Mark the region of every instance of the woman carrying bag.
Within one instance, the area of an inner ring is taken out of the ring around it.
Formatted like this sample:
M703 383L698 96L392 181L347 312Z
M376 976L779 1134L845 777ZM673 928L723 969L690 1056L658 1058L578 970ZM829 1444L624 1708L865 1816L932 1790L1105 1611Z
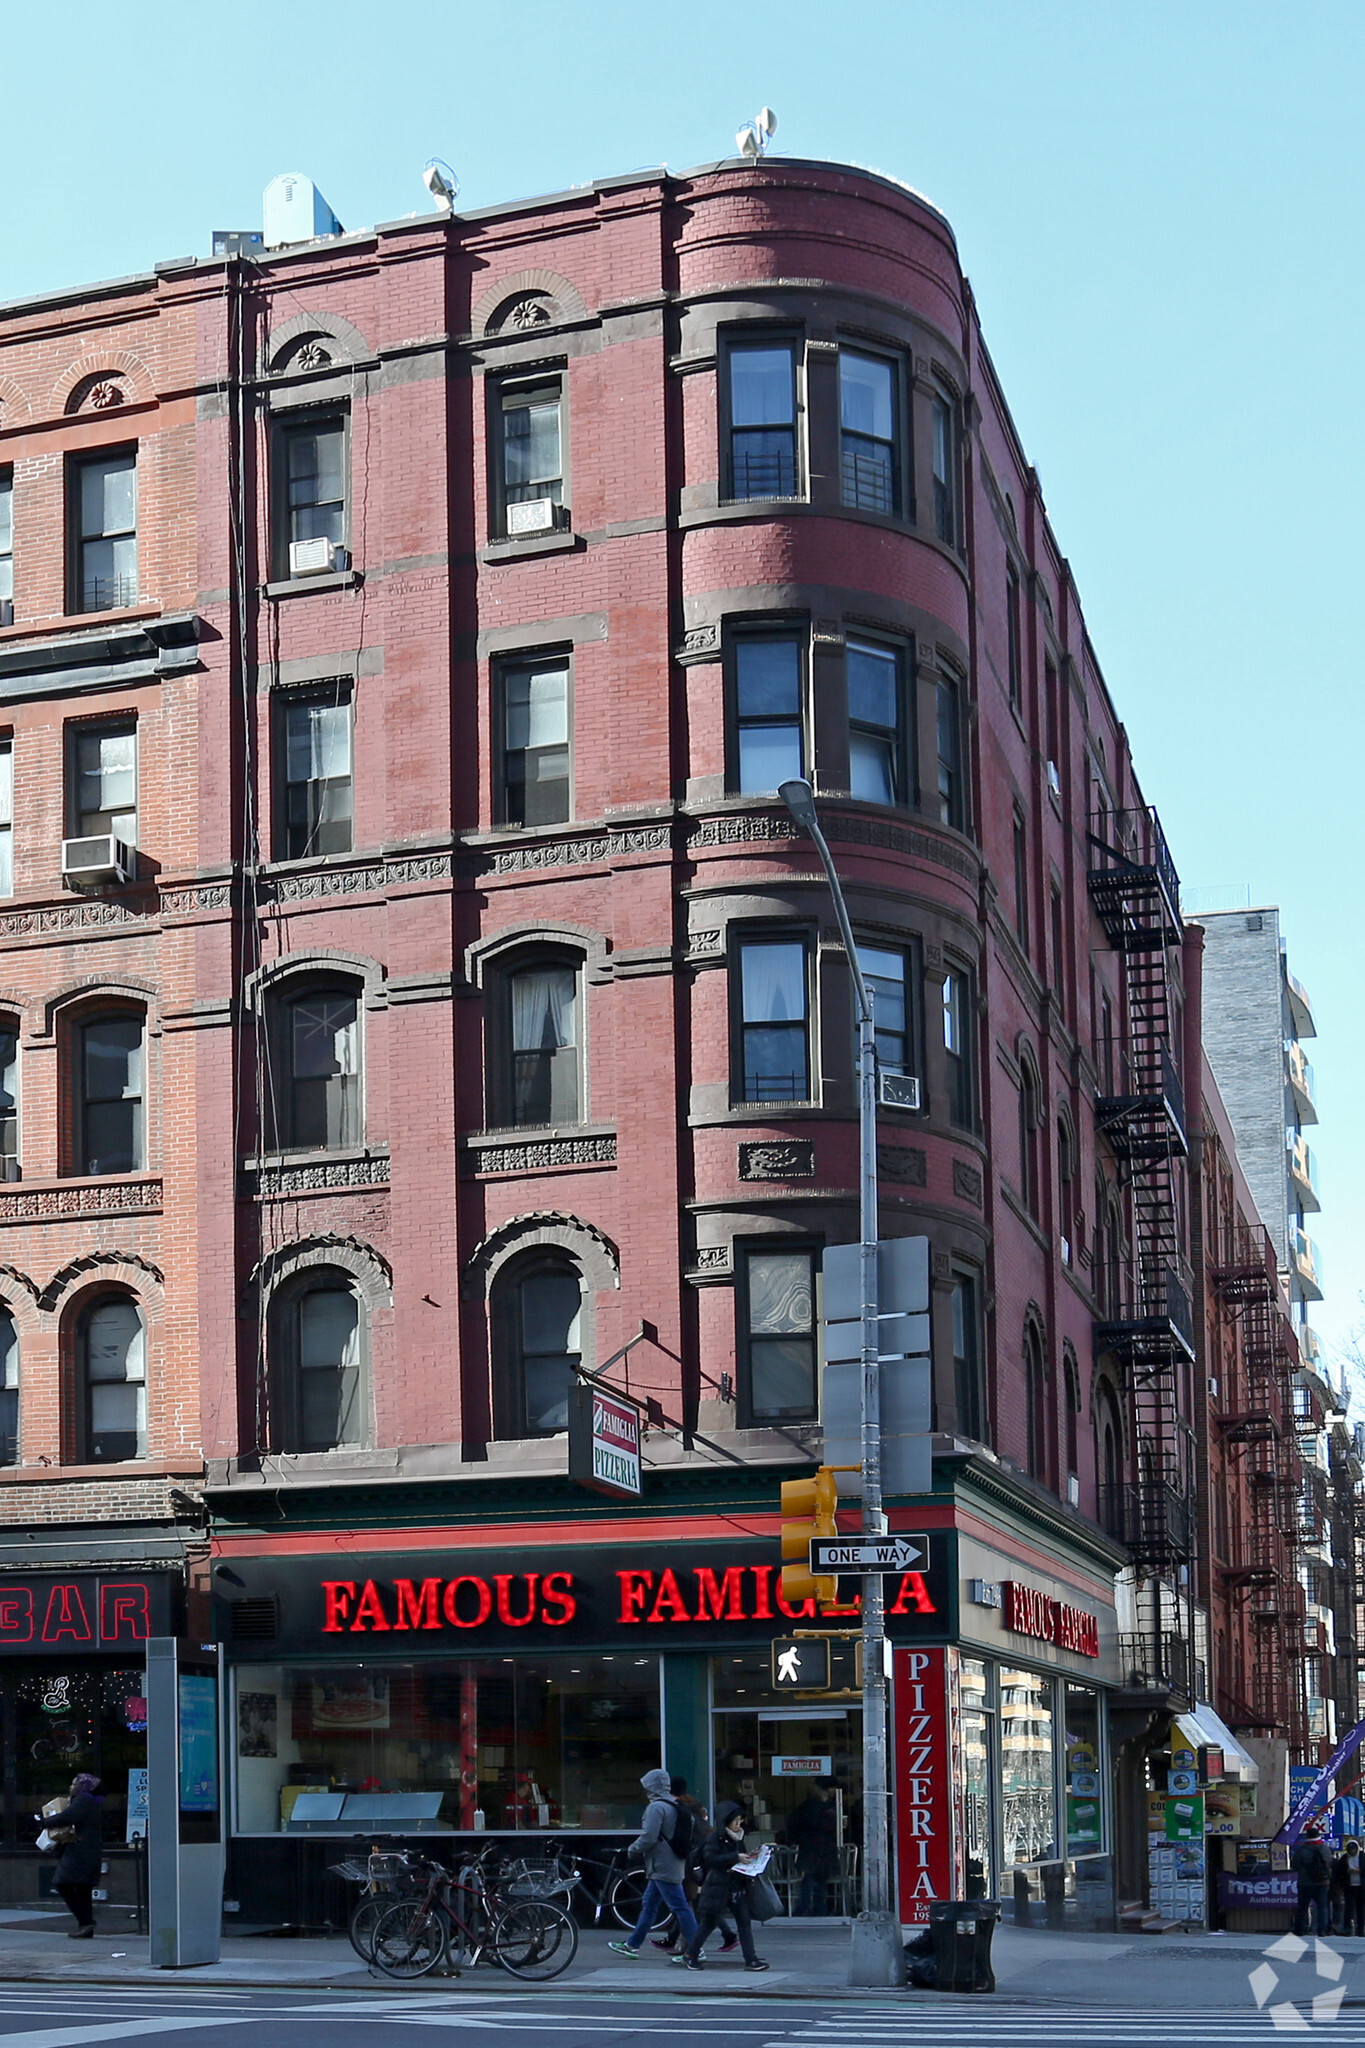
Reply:
M68 1804L43 1818L44 1831L62 1846L54 1885L78 1923L68 1939L91 1939L95 1933L92 1893L101 1876L103 1799L98 1794L99 1778L83 1772L72 1779Z
M758 1958L754 1947L749 1887L752 1880L735 1872L742 1855L746 1822L743 1810L734 1802L724 1802L718 1810L716 1827L704 1842L701 1854L703 1877L699 1903L699 1920L695 1936L684 1952L672 1958L673 1964L701 1970L701 1949L708 1936L718 1928L728 1913L734 1919L747 1971L767 1971L769 1964Z

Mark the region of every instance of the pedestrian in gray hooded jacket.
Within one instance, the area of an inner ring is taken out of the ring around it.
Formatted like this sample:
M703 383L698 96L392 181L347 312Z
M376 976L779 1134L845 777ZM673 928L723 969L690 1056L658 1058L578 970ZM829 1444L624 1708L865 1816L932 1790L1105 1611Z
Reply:
M648 1797L640 1832L627 1854L642 1856L647 1880L638 1922L625 1940L608 1944L618 1952L638 1958L649 1931L659 1918L661 1904L677 1917L685 1944L690 1944L696 1931L696 1920L683 1888L684 1860L673 1847L679 1819L679 1807L671 1792L669 1774L662 1768L645 1772L640 1782Z

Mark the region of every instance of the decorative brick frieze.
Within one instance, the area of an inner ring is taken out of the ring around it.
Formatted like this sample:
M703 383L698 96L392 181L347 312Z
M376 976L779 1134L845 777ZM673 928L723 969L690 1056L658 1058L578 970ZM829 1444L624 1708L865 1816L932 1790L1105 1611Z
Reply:
M813 1141L759 1141L739 1144L739 1178L748 1181L771 1181L813 1177L815 1169Z
M160 1212L163 1201L163 1183L159 1177L127 1181L74 1180L47 1187L12 1186L0 1189L0 1224L23 1224L76 1217Z

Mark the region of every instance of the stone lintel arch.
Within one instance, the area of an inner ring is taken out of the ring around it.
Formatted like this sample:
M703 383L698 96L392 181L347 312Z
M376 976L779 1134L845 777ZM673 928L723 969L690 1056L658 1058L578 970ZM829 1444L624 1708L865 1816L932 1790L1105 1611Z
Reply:
M246 978L244 988L245 1006L252 1011L259 1010L263 1002L281 993L291 981L329 976L357 980L362 984L365 1001L368 1007L382 987L386 978L386 966L369 956L334 948L321 948L304 953L290 953L261 967Z
M486 289L474 306L471 317L471 332L476 339L503 330L496 316L507 313L517 300L543 298L553 303L546 308L549 317L542 325L554 325L585 320L592 316L578 289L563 275L546 268L536 267L508 275ZM520 334L526 331L516 327L510 331Z
M7 1264L0 1266L0 1306L12 1315L21 1337L40 1328L42 1321L40 1288L27 1273L16 1267Z
M251 1270L238 1310L243 1320L255 1320L261 1300L268 1302L281 1286L300 1275L321 1269L335 1269L351 1277L369 1315L392 1308L393 1270L379 1252L357 1239L334 1234L320 1234L274 1249Z
M588 1288L594 1292L617 1291L620 1285L620 1262L617 1247L599 1227L567 1212L541 1211L524 1213L503 1223L484 1238L464 1265L461 1293L470 1300L488 1296L501 1270L513 1259L536 1249L555 1249L569 1254L579 1264Z
M32 407L28 394L20 384L8 376L0 375L0 428L14 429L30 420L32 416Z
M360 330L345 318L335 313L319 310L303 310L271 329L265 345L264 367L267 374L278 375L287 370L301 370L325 367L327 362L305 360L310 345L335 366L344 368L371 359L373 352Z
M67 367L54 384L49 403L49 414L55 416L87 410L93 395L104 386L117 388L119 396L94 405L96 411L123 406L155 403L157 395L153 376L141 358L127 350L91 350Z
M39 1306L49 1313L58 1310L64 1315L99 1288L123 1289L135 1296L150 1323L160 1321L164 1306L164 1276L160 1268L132 1252L112 1250L95 1252L69 1263L53 1276L39 1298Z
M472 985L483 990L490 966L495 972L505 958L540 948L558 948L581 954L591 978L606 975L607 943L601 932L589 926L567 923L527 923L504 928L475 942L466 949L466 977Z
M44 1000L43 1009L43 1029L46 1036L55 1031L60 1018L75 1011L96 1007L100 1002L125 1003L141 1006L147 1012L149 1027L154 1024L154 1012L158 991L152 983L131 977L88 976L66 986Z

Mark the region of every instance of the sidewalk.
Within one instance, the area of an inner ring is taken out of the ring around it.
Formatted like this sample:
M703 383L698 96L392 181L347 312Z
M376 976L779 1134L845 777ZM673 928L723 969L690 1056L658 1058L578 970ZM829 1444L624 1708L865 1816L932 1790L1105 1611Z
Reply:
M1247 1980L1274 1937L1265 1935L1199 1935L1164 1937L1053 1933L1004 1925L997 1929L993 1949L999 2000L1035 2004L1178 2010L1250 2010L1254 2004ZM0 1910L0 1981L165 1985L179 1983L290 1990L337 1989L420 1996L424 1988L450 1990L449 1979L425 1979L411 1986L393 1983L363 1966L343 1937L294 1939L224 1935L220 1964L171 1972L149 1966L146 1938L131 1934L132 1918L105 1908L99 1933L91 1943L70 1943L66 1913ZM830 1999L871 1997L933 2006L944 1996L930 1991L854 1991L847 1984L848 1924L829 1920L772 1923L757 1932L759 1949L772 1966L766 1973L746 1974L739 1956L714 1958L700 1973L677 1969L648 1945L637 1963L610 1952L607 1931L584 1930L574 1967L553 1982L553 1990L600 1994L622 1992ZM1341 1982L1349 2005L1365 2005L1365 1940L1343 1938L1330 1944L1342 1960ZM1277 1964L1282 1996L1302 2000L1330 1986L1308 1966ZM484 1996L500 1991L523 1996L538 1990L492 1968L461 1979Z

